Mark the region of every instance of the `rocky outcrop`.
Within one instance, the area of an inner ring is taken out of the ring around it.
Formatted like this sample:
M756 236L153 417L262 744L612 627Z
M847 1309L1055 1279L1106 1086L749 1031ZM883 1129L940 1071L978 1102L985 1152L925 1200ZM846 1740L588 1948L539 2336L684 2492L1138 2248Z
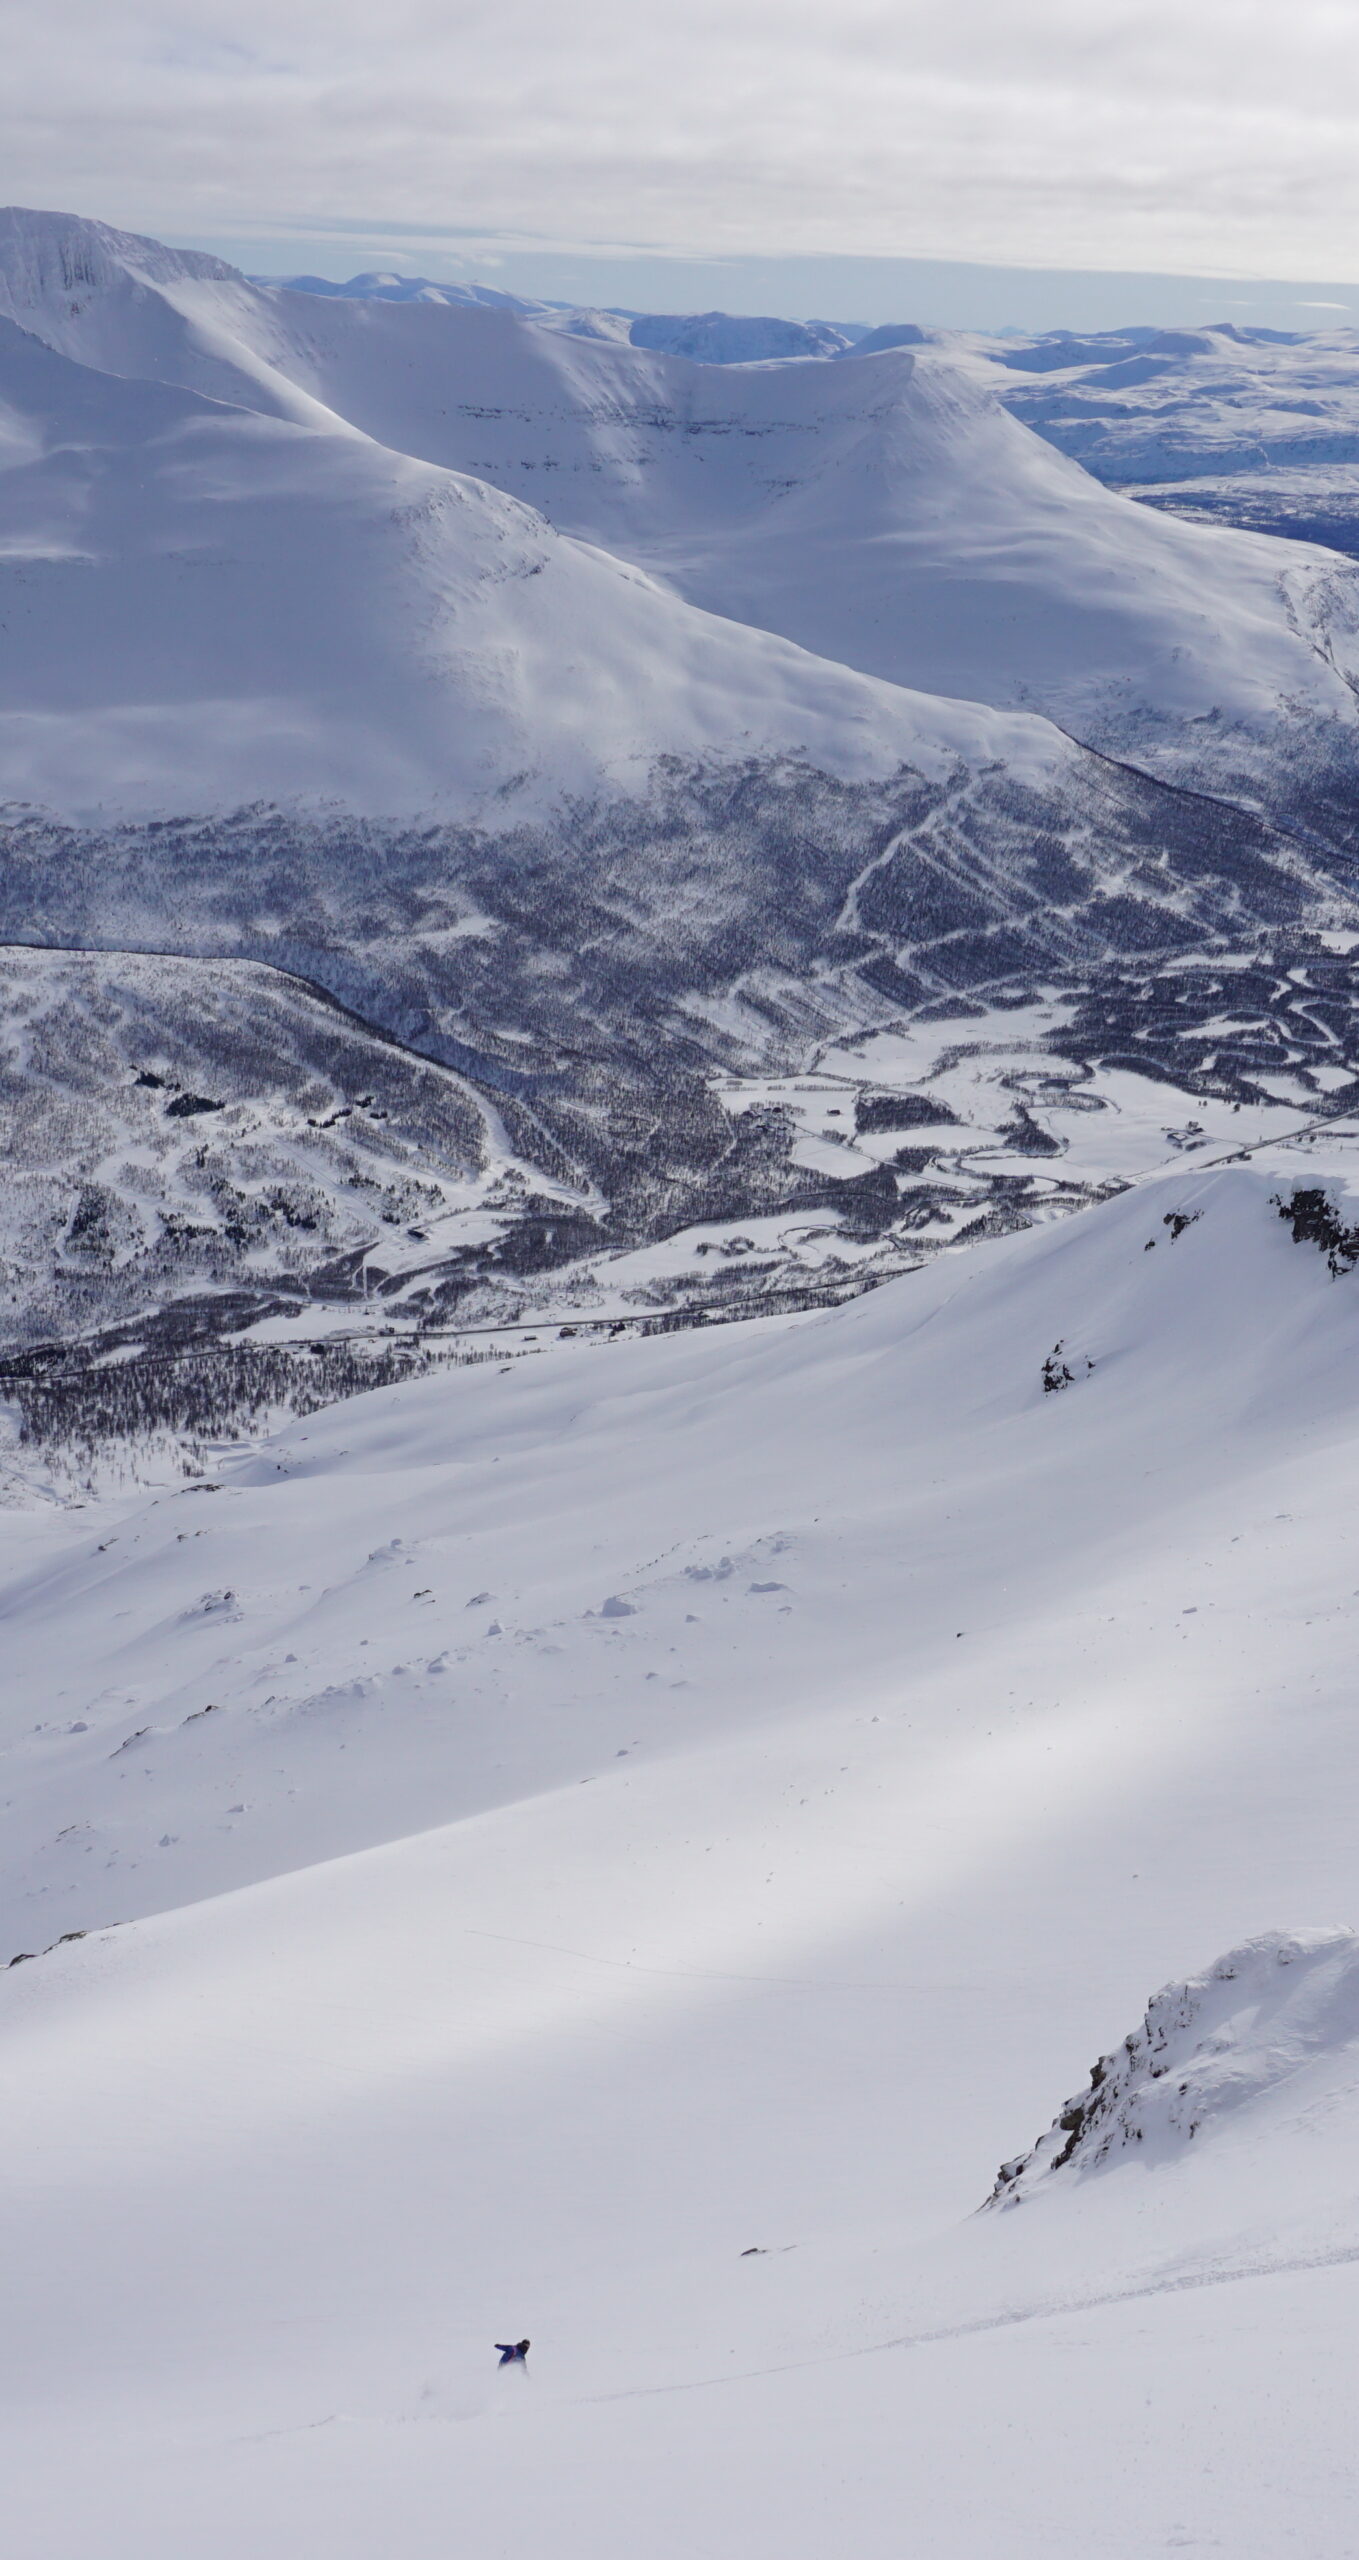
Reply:
M1068 2102L1032 2150L1002 2164L987 2205L1011 2206L1034 2194L1060 2171L1067 2182L1133 2154L1150 2162L1169 2159L1222 2118L1263 2097L1324 2051L1359 2039L1359 1936L1349 1929L1335 1928L1292 1933L1272 1932L1245 1942L1198 1976L1167 1985L1154 1996L1139 2027L1091 2069L1089 2087Z

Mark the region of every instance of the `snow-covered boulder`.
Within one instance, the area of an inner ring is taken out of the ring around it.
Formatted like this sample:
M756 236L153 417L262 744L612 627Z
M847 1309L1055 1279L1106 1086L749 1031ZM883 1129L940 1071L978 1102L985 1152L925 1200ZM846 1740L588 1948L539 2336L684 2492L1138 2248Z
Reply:
M1089 2087L1068 2102L1032 2150L1002 2165L988 2204L1012 2205L1031 2195L1058 2170L1080 2175L1109 2165L1131 2151L1150 2162L1169 2158L1221 2119L1270 2092L1319 2055L1359 2039L1359 1935L1344 1927L1289 1933L1272 1931L1232 1949L1201 1975L1167 1985L1153 1996L1141 2026L1092 2067Z

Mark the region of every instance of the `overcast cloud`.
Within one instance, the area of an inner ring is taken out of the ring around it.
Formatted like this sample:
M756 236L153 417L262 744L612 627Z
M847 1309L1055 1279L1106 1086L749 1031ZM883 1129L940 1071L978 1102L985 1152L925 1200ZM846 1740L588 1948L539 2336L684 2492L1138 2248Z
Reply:
M305 240L316 225L408 225L412 257L442 241L482 269L493 247L642 249L692 257L868 255L1286 277L1345 276L1359 270L1359 34L1353 0L1195 0L1134 8L1094 0L712 0L503 0L475 8L420 0L242 0L228 11L216 0L63 0L60 6L7 9L1 123L8 197L172 235Z

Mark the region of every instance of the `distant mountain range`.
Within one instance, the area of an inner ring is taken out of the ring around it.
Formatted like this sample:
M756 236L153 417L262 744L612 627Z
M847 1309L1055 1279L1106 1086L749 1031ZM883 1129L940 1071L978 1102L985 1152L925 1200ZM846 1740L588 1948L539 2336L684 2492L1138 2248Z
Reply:
M1283 534L1354 552L1359 550L1359 341L1353 328L1289 331L1224 321L1197 329L1142 326L1085 334L1059 330L1026 339L1015 330L993 339L906 323L879 325L746 317L719 312L682 316L534 301L485 285L457 285L370 271L340 283L316 277L252 278L255 283L331 297L427 301L505 309L570 335L651 348L710 364L870 354L901 345L938 344L960 361L980 356L985 377L1011 412L1110 486L1125 488L1183 518Z

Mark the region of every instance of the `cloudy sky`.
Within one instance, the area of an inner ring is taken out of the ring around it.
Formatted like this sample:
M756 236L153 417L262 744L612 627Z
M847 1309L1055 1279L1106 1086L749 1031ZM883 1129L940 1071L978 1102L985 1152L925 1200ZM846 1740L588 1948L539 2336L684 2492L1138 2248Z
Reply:
M386 256L436 274L541 256L652 261L958 260L1005 266L1302 279L1359 277L1359 21L1352 0L1141 0L683 0L481 0L231 0L63 0L60 9L6 0L2 128L6 191L15 201L66 208L183 240L220 241L236 255L336 272Z

